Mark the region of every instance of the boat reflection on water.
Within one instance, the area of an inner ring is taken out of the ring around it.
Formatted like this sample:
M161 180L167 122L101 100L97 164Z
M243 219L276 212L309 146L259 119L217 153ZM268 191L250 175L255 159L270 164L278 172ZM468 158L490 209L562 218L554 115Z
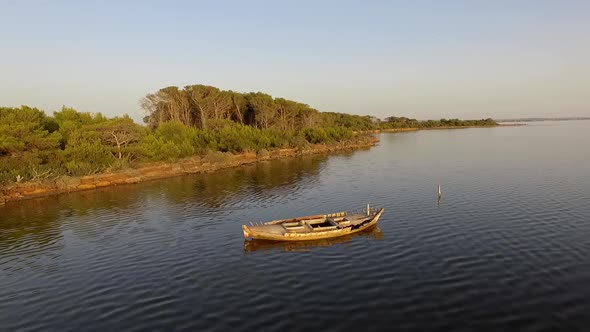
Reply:
M326 247L337 244L349 243L356 237L363 237L372 240L380 240L384 237L382 232L378 226L376 226L361 232L334 238L305 241L279 241L257 240L244 240L244 252L249 253L258 251L273 250L279 250L293 252L301 252L308 251L316 247Z

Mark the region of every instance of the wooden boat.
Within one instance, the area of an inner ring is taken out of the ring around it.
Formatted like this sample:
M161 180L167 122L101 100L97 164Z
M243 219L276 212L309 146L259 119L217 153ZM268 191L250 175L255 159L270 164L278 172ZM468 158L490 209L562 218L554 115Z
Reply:
M260 224L242 225L244 238L279 241L297 241L314 240L332 238L355 233L360 232L376 225L380 217L383 212L383 208L372 211L369 206L361 212L339 212L322 215L307 216L288 219L276 220Z

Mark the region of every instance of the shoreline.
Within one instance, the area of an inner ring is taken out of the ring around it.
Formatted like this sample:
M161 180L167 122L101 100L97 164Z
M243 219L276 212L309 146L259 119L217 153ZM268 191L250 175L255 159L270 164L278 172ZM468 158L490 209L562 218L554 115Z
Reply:
M374 134L379 133L404 132L411 132L423 130L439 130L458 129L481 128L486 128L509 127L516 127L525 126L527 124L515 123L513 124L503 124L484 126L455 126L433 127L429 127L419 128L415 127L407 128L393 128L381 129L362 131L356 131L353 133L357 134L372 133Z
M41 197L82 191L105 187L132 184L190 174L208 173L249 164L277 159L289 158L307 155L320 154L373 147L379 141L377 137L370 135L332 144L317 144L305 149L291 148L271 150L266 153L247 152L238 154L218 153L202 156L194 156L182 159L175 162L159 162L143 164L138 167L83 176L62 176L57 178L11 184L0 188L0 205L25 200Z

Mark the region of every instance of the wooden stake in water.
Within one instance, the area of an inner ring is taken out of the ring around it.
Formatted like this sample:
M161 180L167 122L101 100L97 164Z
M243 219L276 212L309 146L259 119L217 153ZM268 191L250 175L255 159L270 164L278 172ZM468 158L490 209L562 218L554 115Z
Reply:
M439 183L438 188L438 200L440 201L442 197L441 185Z

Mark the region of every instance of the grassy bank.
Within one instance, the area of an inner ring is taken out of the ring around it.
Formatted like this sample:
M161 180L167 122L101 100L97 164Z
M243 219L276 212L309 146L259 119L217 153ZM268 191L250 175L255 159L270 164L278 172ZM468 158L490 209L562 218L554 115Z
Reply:
M347 139L327 144L312 144L302 148L286 148L253 152L234 153L226 152L212 152L202 155L197 155L172 162L161 161L141 163L124 169L112 170L85 176L74 176L64 175L14 183L3 186L0 190L0 204L45 196L119 185L126 185L187 174L205 173L242 165L282 158L290 158L305 155L325 153L371 147L377 143L377 138L371 135L355 135Z

